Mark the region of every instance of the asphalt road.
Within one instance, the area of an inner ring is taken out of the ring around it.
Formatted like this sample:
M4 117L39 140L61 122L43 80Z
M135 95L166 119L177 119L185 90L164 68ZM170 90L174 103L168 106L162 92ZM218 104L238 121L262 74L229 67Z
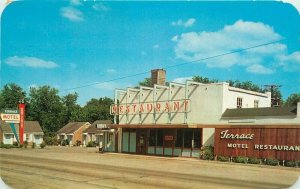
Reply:
M292 185L300 175L300 168L292 168L245 165L239 164L197 160L188 158L170 158L107 153L103 154L96 153L96 149L81 148L75 147L54 147L56 148L38 149L1 149L0 157L1 178L11 187L16 189L31 188L70 188L74 189L91 188L173 188L253 188L286 188Z

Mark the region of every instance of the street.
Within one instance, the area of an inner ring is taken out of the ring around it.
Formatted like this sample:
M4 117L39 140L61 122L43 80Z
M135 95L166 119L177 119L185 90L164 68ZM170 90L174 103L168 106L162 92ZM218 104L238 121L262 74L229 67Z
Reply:
M124 154L110 153L98 154L96 148L64 147L46 147L46 149L1 149L0 156L1 177L6 184L15 189L34 188L140 188L286 188L292 185L300 175L300 168L273 167L258 165L247 165L231 163L225 163L187 158L176 158L166 157L144 156Z

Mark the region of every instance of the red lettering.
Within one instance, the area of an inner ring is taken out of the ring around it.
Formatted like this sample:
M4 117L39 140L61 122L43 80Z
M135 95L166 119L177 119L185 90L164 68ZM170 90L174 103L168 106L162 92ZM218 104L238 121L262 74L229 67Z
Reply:
M186 99L184 102L184 110L187 111L188 111L188 101Z
M141 103L139 112L142 113L144 112L143 103L142 105Z
M161 104L160 103L156 103L156 111L159 112L160 112Z
M147 106L147 110L149 114L152 110L153 108L153 107L152 103L148 103Z
M169 104L170 103L166 102L164 111L167 112L169 112L170 111Z
M174 103L174 107L173 105L174 109L174 113L176 111L179 111L179 106L180 108L179 101L175 102Z

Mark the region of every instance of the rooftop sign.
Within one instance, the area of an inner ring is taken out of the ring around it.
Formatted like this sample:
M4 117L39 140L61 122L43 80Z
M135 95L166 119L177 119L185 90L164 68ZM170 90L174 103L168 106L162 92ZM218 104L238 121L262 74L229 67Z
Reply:
M4 109L3 111L2 109L1 116L1 120L5 121L9 123L19 123L20 121L20 117L19 110L8 109Z
M190 110L190 100L188 99L184 99L180 100L165 101L149 102L133 103L121 104L117 104L111 105L110 110L110 114L113 115L137 114L166 113L173 113L177 112L178 113L182 113L189 112Z

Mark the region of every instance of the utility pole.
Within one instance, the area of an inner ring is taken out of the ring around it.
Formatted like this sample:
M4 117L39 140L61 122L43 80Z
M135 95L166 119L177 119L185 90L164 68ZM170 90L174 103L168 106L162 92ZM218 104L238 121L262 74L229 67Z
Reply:
M277 107L281 106L281 100L278 96L278 95L273 92L275 92L275 88L276 89L282 86L283 85L278 85L273 84L269 85L264 85L265 87L265 89L268 89L266 90L271 92L271 107Z

